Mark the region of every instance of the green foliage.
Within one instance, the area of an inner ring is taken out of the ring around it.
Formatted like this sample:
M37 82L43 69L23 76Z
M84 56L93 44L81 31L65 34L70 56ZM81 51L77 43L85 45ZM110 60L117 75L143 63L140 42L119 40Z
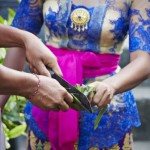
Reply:
M6 148L8 149L10 147L9 140L10 139L16 138L21 135L27 135L25 134L26 124L24 118L23 110L26 103L26 99L22 97L16 96L11 96L9 100L5 106L3 111L2 118L2 123L6 139ZM11 24L13 19L15 15L15 12L11 9L9 7L8 12L8 20L6 20L2 17L0 15L0 23L5 25L9 25ZM4 58L5 58L7 49L5 48L0 48L0 64L3 64Z
M95 89L93 87L86 85L88 86L82 85L84 86L76 85L76 88L82 93L86 96L88 97L90 94L90 97L93 97L95 93ZM103 115L107 109L108 106L107 105L103 108L101 109L95 108L97 109L92 108L93 112L99 111L99 113L94 122L94 129L97 129L98 127L99 122L100 122ZM81 104L80 100L76 99L78 98L73 95L74 101L75 104L70 106L71 107L74 109L79 110L86 110Z
M2 64L6 55L6 49L4 48L0 48L0 64Z
M107 105L103 108L102 108L94 122L94 129L97 129L98 127L98 125L103 115L107 109L108 105Z
M6 146L9 146L6 148L10 148L8 147L10 146L8 142L9 142L9 139L11 139L19 137L21 135L26 135L25 131L26 127L26 123L25 123L23 111L24 107L26 104L26 99L22 97L18 96L11 96L9 100L5 106L3 111L2 120L5 136L7 141Z
M8 8L8 20L7 21L9 26L11 24L15 15L15 13L12 9Z

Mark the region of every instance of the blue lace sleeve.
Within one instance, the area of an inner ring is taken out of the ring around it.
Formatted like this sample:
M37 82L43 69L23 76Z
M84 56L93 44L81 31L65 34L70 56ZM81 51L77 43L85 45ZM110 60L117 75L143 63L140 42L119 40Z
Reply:
M150 53L150 0L133 0L131 7L130 14L130 19L129 36L129 51L132 52L136 51L137 50L142 50L147 52Z
M22 0L18 7L18 9L17 9L15 17L13 21L12 26L31 32L35 34L38 34L40 30L43 23L43 17L42 12L43 0Z

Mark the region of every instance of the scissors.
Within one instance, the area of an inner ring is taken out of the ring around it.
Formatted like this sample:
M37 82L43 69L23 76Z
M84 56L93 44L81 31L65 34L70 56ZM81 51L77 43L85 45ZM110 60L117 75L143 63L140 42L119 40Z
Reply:
M79 105L83 108L91 113L92 113L92 109L88 99L86 96L73 86L69 83L59 76L53 71L49 68L47 66L47 68L51 75L51 77L58 81L69 93L77 98L77 99L81 102L77 104Z

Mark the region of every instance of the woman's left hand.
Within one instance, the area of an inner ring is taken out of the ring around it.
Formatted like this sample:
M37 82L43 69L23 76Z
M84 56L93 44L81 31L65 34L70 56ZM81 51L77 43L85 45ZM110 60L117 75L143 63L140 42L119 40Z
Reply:
M96 92L93 97L89 96L90 101L92 105L96 105L100 108L101 108L110 103L115 92L115 89L109 85L110 84L103 82L99 82L97 81L92 83L88 86L93 86L95 88L95 92Z

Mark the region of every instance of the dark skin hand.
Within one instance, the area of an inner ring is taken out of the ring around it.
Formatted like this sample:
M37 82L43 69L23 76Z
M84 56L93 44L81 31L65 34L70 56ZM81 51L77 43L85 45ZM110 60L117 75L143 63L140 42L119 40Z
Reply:
M0 108L2 108L6 102L9 96L5 96L1 94L10 95L19 95L28 98L32 95L37 88L37 84L40 79L40 85L38 89L38 93L34 95L30 101L35 105L45 110L52 110L57 111L61 109L62 111L66 111L69 109L69 105L73 100L72 96L55 80L51 78L46 66L50 67L51 69L59 75L62 76L62 74L56 59L55 55L51 52L49 50L37 37L30 33L8 26L0 25L0 47L18 47L17 51L21 51L13 58L17 65L18 63L18 68L15 67L14 63L3 63L7 66L14 69L22 70L25 58L25 54L31 69L39 74L39 79L34 75L9 69L1 65L0 66L0 100L1 98L0 104ZM20 60L16 58L20 56Z

